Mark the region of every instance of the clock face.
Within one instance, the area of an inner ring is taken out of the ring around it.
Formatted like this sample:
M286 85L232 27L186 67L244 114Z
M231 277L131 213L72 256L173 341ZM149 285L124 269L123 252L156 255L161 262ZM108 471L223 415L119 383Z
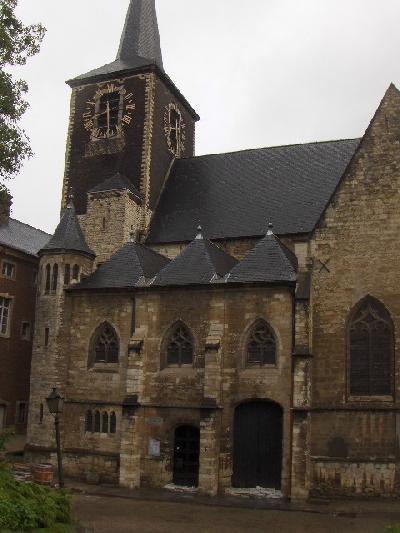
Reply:
M164 116L164 130L169 151L178 158L184 151L185 149L185 142L186 138L185 133L185 125L181 111L175 103L171 103L166 106Z
M134 97L133 93L128 93L123 85L110 83L98 88L92 99L86 102L86 108L83 114L84 127L90 134L92 139L103 139L112 137L121 136L125 127L130 125L133 119L133 113L135 109Z

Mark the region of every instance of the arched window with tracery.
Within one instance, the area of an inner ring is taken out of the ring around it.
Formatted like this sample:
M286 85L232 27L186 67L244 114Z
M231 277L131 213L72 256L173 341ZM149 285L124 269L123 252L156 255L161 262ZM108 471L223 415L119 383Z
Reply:
M92 363L118 363L119 359L119 339L113 327L107 323L103 323L96 331L93 337L91 345L91 358Z
M351 314L348 326L349 372L349 391L351 395L361 396L392 395L394 346L394 329L390 315L384 306L377 300L368 296L359 303Z
M258 320L249 331L249 333L246 345L246 366L253 366L276 365L276 340L274 332L270 326L264 320Z
M167 366L177 367L188 366L193 366L194 346L192 335L184 323L179 323L172 327L167 336L165 344L166 360Z

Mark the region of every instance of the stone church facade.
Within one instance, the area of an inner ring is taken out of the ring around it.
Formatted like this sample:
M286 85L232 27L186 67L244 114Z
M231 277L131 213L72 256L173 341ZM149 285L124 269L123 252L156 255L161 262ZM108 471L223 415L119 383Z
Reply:
M131 0L116 61L69 81L72 91L61 221L52 239L40 252L40 282L33 352L27 454L34 460L56 460L52 418L43 406L51 388L56 386L65 398L62 429L65 469L70 476L129 487L162 487L169 483L196 486L205 494L215 495L229 488L262 486L282 490L283 496L301 500L312 496L391 496L399 494L399 367L396 355L399 349L400 303L396 269L399 265L398 208L400 193L400 93L392 84L387 91L363 138L252 150L234 153L194 157L195 124L199 117L164 71L154 0Z

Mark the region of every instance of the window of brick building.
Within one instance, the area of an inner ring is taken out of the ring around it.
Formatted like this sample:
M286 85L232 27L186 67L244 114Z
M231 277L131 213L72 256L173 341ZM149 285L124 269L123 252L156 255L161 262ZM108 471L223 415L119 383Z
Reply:
M246 366L252 367L253 366L260 367L258 366L272 365L276 365L276 342L275 335L271 327L264 320L258 320L251 329L249 335L246 348Z
M0 297L0 334L4 336L9 335L10 326L11 310L11 304L12 300L4 297Z
M192 335L187 327L182 322L175 325L167 336L166 345L166 358L167 366L176 367L189 366L193 366L193 356L194 352Z
M394 331L393 325L390 315L381 302L369 296L360 302L350 316L348 327L349 373L349 391L352 396L368 396L391 395L393 390Z
M16 269L16 265L13 263L7 261L3 261L2 264L2 268L1 273L2 271L2 276L9 279L15 279Z
M103 323L96 331L92 339L90 359L93 363L118 363L119 359L119 339L113 327L107 323Z
M22 322L21 327L21 338L24 340L30 341L31 339L31 326L30 322Z

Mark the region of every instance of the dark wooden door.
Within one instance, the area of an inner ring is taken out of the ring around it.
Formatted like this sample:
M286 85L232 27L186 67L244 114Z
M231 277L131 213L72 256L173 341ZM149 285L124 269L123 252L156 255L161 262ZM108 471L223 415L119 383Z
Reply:
M253 487L257 486L280 489L281 485L282 453L282 410L277 404L266 402L251 402L238 406L235 411L234 424L234 454L233 487Z
M175 431L174 456L174 471L173 480L175 484L186 486L198 486L199 464L200 440L200 434L199 429L191 426L180 426Z

